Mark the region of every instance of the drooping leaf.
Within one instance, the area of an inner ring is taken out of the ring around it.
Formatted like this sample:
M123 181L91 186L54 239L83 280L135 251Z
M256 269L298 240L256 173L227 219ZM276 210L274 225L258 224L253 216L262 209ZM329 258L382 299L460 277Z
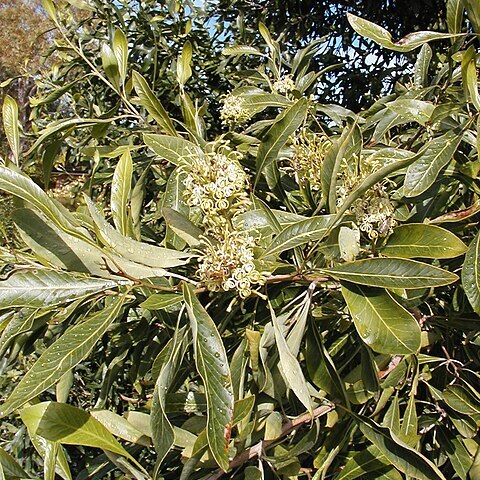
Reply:
M168 346L168 352L166 356L165 361L161 367L155 386L151 414L151 422L152 438L154 443L157 456L157 469L175 442L175 436L174 429L166 414L166 398L168 390L177 374L185 353L186 347L186 329L176 331Z
M409 52L430 41L446 39L455 37L455 35L431 31L420 31L410 34L395 42L394 42L390 33L382 27L374 23L347 12L348 21L357 33L362 36L369 38L380 45L391 50L402 52Z
M414 67L414 78L415 86L419 89L426 86L427 81L428 77L428 72L433 53L432 49L428 44L424 44L421 49Z
M344 283L342 287L342 293L346 301L357 331L364 342L376 352L390 354L409 354L418 352L421 345L421 333L419 325L415 318L389 295L385 290L377 288L368 288L352 284Z
M404 188L404 194L408 197L414 197L419 195L429 188L433 184L441 170L451 160L463 136L454 131L448 131L448 132L432 141L428 149L408 167L405 179Z
M469 249L468 249L462 269L462 284L466 295L471 305L476 313L480 314L480 231L474 238L470 244Z
M107 450L123 456L132 459L131 455L124 449L107 429L97 420L87 412L78 408L63 403L49 402L43 402L21 410L20 414L23 421L32 433L39 435L51 441L63 444L82 445Z
M229 460L228 456L230 433L232 426L234 401L228 362L224 346L215 324L197 298L191 286L185 283L183 287L183 292L194 340L194 350L197 369L204 383L208 409L207 422L207 437L211 452L219 466L226 472L229 467Z
M17 462L14 458L9 455L4 449L0 447L0 467L2 468L4 477L6 480L11 479L25 479L30 478L29 476Z
M454 258L464 253L468 248L456 235L445 229L434 225L420 224L405 224L395 228L392 235L388 239L387 243L381 249L382 254L390 257L413 258L433 258L439 259Z
M176 137L177 133L171 119L163 106L154 94L144 77L134 70L132 74L134 88L140 100L140 104L144 107L156 122L170 135Z
M274 330L275 338L280 360L280 367L288 387L290 388L305 407L313 416L313 407L308 388L301 366L297 359L292 353L289 348L283 332L273 309L270 304L270 309Z
M124 236L129 236L132 230L131 219L128 214L128 204L130 196L133 171L133 165L130 150L127 149L121 157L115 169L112 181L111 192L111 207L113 220L118 231Z
M129 442L145 446L150 446L151 444L150 439L138 430L123 417L109 410L91 410L90 415L100 422L110 433Z
M33 270L25 269L12 274L4 280L0 281L0 308L25 307L33 308L57 305L117 287L119 283L109 280L87 277L59 271L44 269L37 269Z
M284 228L272 241L263 253L263 256L277 255L285 251L299 246L312 241L318 240L324 237L326 232L332 221L333 215L322 215L324 216L313 217L293 223Z
M68 330L40 356L38 360L22 379L2 406L0 416L5 416L12 412L56 383L66 373L85 359L119 314L123 306L124 297L118 297L105 308L91 315L84 321L72 327Z
M2 109L4 131L13 154L15 162L18 165L20 153L20 142L18 122L18 106L15 100L10 96L6 94Z
M165 219L167 225L173 232L176 235L186 242L190 247L194 247L200 245L200 238L203 232L197 227L186 217L172 208L164 207L162 209L162 213Z
M376 257L345 263L329 269L321 269L322 272L336 278L358 284L376 287L387 288L397 288L412 289L441 286L450 284L458 280L458 276L443 269L410 259Z
M264 173L264 169L277 159L280 149L284 146L288 139L302 123L307 112L308 105L306 99L302 98L284 112L279 117L265 135L258 149L256 164L256 174L255 185L260 177Z
M448 29L449 33L456 34L460 33L462 25L465 7L464 6L463 0L447 0L446 5L446 17Z
M449 385L443 392L443 399L450 407L459 413L469 415L480 414L480 400L473 395L468 389L459 385Z
M187 253L148 244L143 242L139 242L123 235L112 227L98 210L92 201L88 197L84 197L88 208L96 227L97 236L103 243L122 256L132 261L156 268L171 268L177 266L184 265L192 255Z
M403 442L386 428L380 426L375 422L367 417L348 412L357 420L360 429L367 439L375 445L383 456L394 466L399 470L409 476L421 480L446 480L444 476L438 468L429 460L421 454Z

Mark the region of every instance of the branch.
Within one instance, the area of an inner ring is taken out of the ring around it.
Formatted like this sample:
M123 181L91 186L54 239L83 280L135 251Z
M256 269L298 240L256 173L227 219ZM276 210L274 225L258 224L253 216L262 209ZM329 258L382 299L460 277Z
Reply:
M290 420L283 425L281 433L277 438L269 440L263 440L239 454L234 459L230 461L229 470L236 468L253 459L262 456L263 452L273 444L293 431L304 424L309 422L334 410L335 404L318 406L313 412L313 417L308 411L292 420ZM222 470L217 470L214 474L209 477L208 480L216 480L222 477L226 473Z

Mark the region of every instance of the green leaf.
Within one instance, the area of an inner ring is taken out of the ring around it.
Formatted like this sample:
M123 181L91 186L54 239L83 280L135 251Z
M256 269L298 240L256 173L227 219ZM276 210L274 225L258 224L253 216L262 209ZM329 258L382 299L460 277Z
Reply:
M265 54L255 48L250 46L240 45L235 45L231 47L227 47L223 49L222 54L227 56L244 55L252 55L265 56Z
M453 34L457 34L461 32L462 24L463 23L464 9L465 9L463 0L447 0L446 5L446 19L449 33Z
M412 391L409 397L406 409L405 410L402 421L401 429L399 433L400 438L406 443L411 446L415 446L419 438L418 431L418 419L416 411L416 401L415 396Z
M123 235L116 230L107 222L91 200L85 196L85 200L90 213L95 223L97 237L106 245L123 257L135 262L144 264L154 268L170 268L186 264L193 255L188 253L180 252L176 250L159 247L142 242L139 242Z
M111 192L111 207L113 220L118 231L124 236L129 236L132 230L131 221L128 215L128 205L131 189L133 170L133 165L130 150L127 149L121 157L115 169L112 181Z
M119 283L113 281L77 275L70 273L44 269L25 270L15 272L5 279L0 281L0 308L27 307L33 308L57 305L117 287Z
M18 122L18 106L16 101L10 96L6 94L2 109L4 131L13 154L15 162L18 165L20 153L20 142Z
M393 42L391 34L383 28L373 23L350 13L346 13L349 22L355 31L360 35L369 38L380 45L391 50L402 52L409 52L430 41L435 40L439 40L453 38L458 35L448 34L430 31L420 31L410 34L395 42Z
M234 401L229 368L226 352L219 333L213 321L196 297L192 287L184 282L183 287L183 293L194 340L194 352L197 369L204 383L208 409L207 420L207 438L213 456L220 467L226 472L229 467L228 451L233 417Z
M74 228L79 224L73 215L60 204L52 199L37 185L28 177L6 167L0 165L0 189L20 198L30 203L39 210L60 229L74 236L89 242L93 245L96 245L88 235L84 229Z
M137 429L123 417L109 410L91 410L90 415L100 422L110 433L129 442L149 447L151 444L150 439Z
M187 347L186 338L186 328L175 331L174 335L168 346L168 353L160 370L155 386L152 404L151 415L151 423L152 437L157 455L157 469L175 442L175 435L174 430L166 414L166 398L168 390L174 381L182 362Z
M411 477L421 480L446 480L438 468L429 460L412 448L403 442L386 428L381 427L375 422L367 417L350 412L348 413L357 420L360 429L367 439L375 445L383 456L395 467L400 471Z
M377 288L370 288L344 283L342 287L342 293L345 299L356 328L363 341L376 352L390 354L409 354L418 352L421 345L421 333L419 325L415 318L389 295L385 290Z
M349 458L344 467L336 478L336 480L354 480L363 476L366 477L368 473L388 470L392 468L389 461L387 459L374 445L370 445L365 450L355 453ZM402 478L399 474L400 480Z
M113 41L113 51L118 63L118 68L122 84L124 83L127 75L128 57L128 42L126 37L123 31L119 29L116 29L114 34Z
M242 96L243 99L242 108L249 110L253 113L258 113L262 111L267 108L272 107L283 108L291 106L293 103L284 96L277 94L262 93L258 94L248 95Z
M146 145L161 158L177 166L182 165L189 165L192 157L197 157L202 155L203 153L200 147L185 139L180 137L174 137L166 135L150 134L144 134L143 138Z
M176 305L183 302L183 296L178 294L161 293L150 295L144 302L140 304L141 307L148 310L160 310L167 309L172 306Z
M466 295L472 307L477 314L480 314L480 233L479 231L470 244L469 249L468 249L462 269L462 284Z
M277 159L281 148L284 146L288 139L302 123L307 112L308 106L307 99L302 98L278 117L275 122L266 133L258 149L256 163L257 171L255 181L255 186L266 167L267 167Z
M168 226L174 233L176 235L185 241L189 246L194 247L200 245L200 238L203 232L197 227L186 217L172 208L164 207L162 209L162 213Z
M6 416L59 381L62 376L85 359L110 326L117 318L123 306L124 297L117 297L107 307L89 316L82 322L70 328L54 343L44 352L33 366L26 374L2 406L1 416ZM48 439L55 441L39 432L35 432Z
M181 87L185 84L192 75L191 63L193 50L190 41L186 41L184 45L182 52L177 62L177 80Z
M108 44L104 43L102 46L101 53L102 66L106 76L108 80L112 83L114 88L118 91L120 90L120 85L119 80L120 78L118 61L116 56L114 52Z
M345 263L329 269L320 269L323 273L339 279L362 285L385 288L397 288L411 289L433 287L447 285L458 280L458 276L452 273L436 267L420 262L408 259L396 258L369 258L357 261Z
M285 251L299 246L312 241L318 240L324 237L327 230L334 216L330 215L313 217L290 224L281 231L266 248L261 257L273 255L277 255Z
M287 385L294 393L300 401L313 416L313 408L309 391L302 369L297 359L290 350L279 322L271 305L269 304L274 330L275 340L279 355L281 371Z
M433 103L415 99L400 98L386 104L387 108L399 115L409 119L409 121L415 121L423 126L429 121L435 107Z
M141 106L143 106L157 123L159 125L170 135L176 136L178 135L174 126L167 112L152 91L144 77L134 70L132 74L133 84L136 92L139 97Z
M344 129L341 136L333 142L326 154L322 165L321 178L321 183L322 193L325 199L327 199L330 213L335 213L337 208L337 178L342 164L345 160L346 151L350 151L352 154L360 152L362 145L362 138L360 130L356 123L354 123L348 127Z
M0 447L0 466L3 470L4 478L8 480L11 479L26 479L30 477L23 469L4 449Z
M434 225L420 224L405 224L395 228L392 235L388 239L387 243L381 248L381 253L385 256L407 258L426 258L441 259L454 258L465 253L467 247L456 235L445 229Z
M49 402L43 402L21 410L20 414L23 422L33 434L39 435L51 441L63 444L76 445L81 445L90 447L99 448L119 454L127 458L132 459L131 455L125 450L105 427L97 420L87 412L78 408L63 403Z
M459 385L449 385L443 392L443 398L447 405L459 413L469 415L480 414L480 400L473 395L469 390Z
M431 47L427 44L422 46L422 47L415 63L414 70L414 81L416 88L420 89L423 87L425 87L428 81L428 71L433 54Z
M407 197L414 197L419 195L428 189L433 184L441 170L449 163L458 147L462 138L462 134L459 134L454 131L449 131L443 135L432 140L427 150L408 167L404 184L404 195Z
M56 10L53 2L51 1L53 0L42 0L42 3L43 7L52 20L56 21Z

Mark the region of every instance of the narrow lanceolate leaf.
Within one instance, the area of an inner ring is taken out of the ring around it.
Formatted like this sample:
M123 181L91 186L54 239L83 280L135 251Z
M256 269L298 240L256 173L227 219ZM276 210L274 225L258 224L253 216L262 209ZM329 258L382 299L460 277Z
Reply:
M123 257L135 262L150 266L154 268L170 268L185 264L194 255L170 249L164 248L137 241L123 235L116 230L109 224L98 210L92 201L88 197L84 197L88 208L96 227L97 237L106 245Z
M362 145L362 140L361 133L355 122L349 128L345 128L342 134L331 146L326 153L322 168L321 177L321 183L322 193L328 201L329 213L335 213L336 209L336 195L337 179L342 163L345 159L346 152L350 150L352 154L360 152Z
M369 38L380 45L391 50L402 52L409 52L430 41L446 39L455 37L457 35L430 31L420 31L410 34L395 42L394 42L390 33L382 27L364 19L347 12L348 21L357 33L362 36Z
M265 250L262 256L277 255L285 251L299 246L309 242L323 238L333 218L332 214L323 216L313 217L308 219L293 223L284 228L273 240Z
M262 93L260 94L247 95L241 98L245 99L242 104L242 108L244 108L254 113L258 113L262 111L267 108L272 107L284 108L292 105L292 102L282 95L276 94Z
M470 244L462 269L462 284L466 295L472 307L476 313L480 314L480 231Z
M4 478L9 479L22 479L20 478L26 479L30 477L23 469L4 449L0 447L0 466L3 471Z
M235 45L237 46L227 47L222 51L223 54L228 56L241 55L252 55L265 56L265 54L254 47L241 45Z
M144 134L143 138L146 145L162 159L167 161L177 166L182 165L189 165L192 158L202 155L202 151L200 147L189 141L180 137L173 137L168 135L148 134Z
M340 280L343 280L358 284L376 287L387 288L399 288L410 289L434 287L446 285L454 282L458 280L458 276L452 273L431 265L409 259L395 258L370 258L366 259L342 264L330 269L322 269L322 272Z
M57 305L109 289L117 287L119 282L77 275L70 273L44 269L29 270L25 269L12 274L5 279L0 281L0 308L17 307L27 307L34 308Z
M193 51L192 46L190 41L185 42L185 43L180 56L177 61L177 79L178 83L182 86L188 81L192 74L191 63Z
M18 106L15 100L8 95L6 95L4 101L2 110L4 131L13 154L16 163L17 165L20 153L20 146L18 122Z
M386 244L381 250L381 254L392 257L413 258L426 258L441 259L454 258L465 253L467 247L456 235L445 229L434 225L420 224L406 224L395 228L393 233L389 238Z
M118 60L117 59L114 52L108 44L102 44L101 54L102 66L106 76L116 90L119 90L120 86L119 80L120 80Z
M56 383L66 373L87 357L96 344L119 315L124 302L124 297L118 297L105 308L91 315L85 320L69 329L54 343L44 352L15 388L2 407L1 417L9 414Z
M230 373L227 357L224 346L215 324L195 295L192 287L187 284L183 284L183 292L187 310L190 321L193 337L195 358L197 369L204 383L207 400L207 437L211 452L219 466L226 472L229 467L228 451L233 418L234 399Z
M107 429L97 420L87 412L78 408L63 403L49 402L43 402L27 408L23 409L20 413L22 420L31 432L53 442L57 442L61 444L80 445L108 450L128 458L132 459L131 455L124 449Z
M446 17L448 28L449 33L456 34L460 33L462 27L464 12L464 4L463 0L447 0L446 9Z
M395 467L409 477L421 480L446 480L438 468L428 459L406 444L393 434L386 428L380 426L370 418L349 412L357 421L361 431L367 439L375 445L383 456Z
M286 110L267 132L260 145L258 150L256 163L257 169L257 175L255 181L256 185L261 175L266 167L277 159L281 148L284 146L288 139L302 123L307 112L308 103L306 99L302 98L296 102L293 106Z
M386 458L374 445L370 445L364 450L355 453L349 458L344 467L336 478L336 480L354 480L366 475L371 472L387 471L392 468L390 463ZM396 472L400 480L402 478L400 474Z
M174 429L169 420L166 413L166 399L168 391L174 380L181 365L186 349L186 330L184 328L175 332L174 336L167 345L168 352L165 356L165 360L160 370L155 386L151 412L150 421L153 442L157 456L157 469L175 442L175 436Z
M450 131L445 134L433 140L430 144L428 149L413 163L409 166L405 177L404 188L404 193L406 197L414 197L424 192L433 184L441 170L449 163L458 147L463 135Z
M34 206L50 219L54 224L62 230L69 233L74 236L81 238L94 244L88 235L79 229L74 228L77 221L70 212L52 199L37 185L28 177L6 167L0 165L0 189L24 200L30 203Z
M134 70L132 74L134 88L140 100L140 104L144 107L156 122L160 126L170 135L177 136L176 130L168 114L149 86L144 77Z
M356 328L363 341L376 352L390 354L407 354L419 352L421 344L421 333L419 325L413 316L398 303L383 289L366 287L346 283L342 285L342 293L345 299Z
M129 226L128 207L129 198L131 190L132 177L133 173L133 165L131 155L129 150L126 150L124 154L121 157L115 169L112 181L111 192L111 207L113 219L116 227L121 234L127 237L132 230Z
M478 397L470 392L468 389L459 385L449 385L443 392L443 398L449 407L462 414L469 415L480 415L480 401Z
M280 362L280 366L282 373L287 385L294 393L307 410L313 415L313 408L307 384L301 367L297 359L292 353L289 348L283 333L273 309L270 304L270 308L274 330L275 340L279 355Z
M113 51L117 60L118 64L118 68L120 76L122 83L124 83L127 75L128 49L128 44L127 39L123 31L119 29L116 29L113 39Z

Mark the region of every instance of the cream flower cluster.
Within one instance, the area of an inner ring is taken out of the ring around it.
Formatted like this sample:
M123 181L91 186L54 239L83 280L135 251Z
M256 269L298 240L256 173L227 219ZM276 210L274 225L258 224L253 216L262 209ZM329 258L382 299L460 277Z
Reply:
M309 132L303 129L292 137L292 144L293 154L290 162L298 182L308 182L313 190L321 190L321 171L324 158L326 153L331 146L331 142L325 135Z
M198 272L200 279L210 291L218 291L222 290L227 291L235 289L239 292L240 297L246 298L252 294L252 285L257 284L262 284L266 281L264 274L259 272L255 266L253 249L255 245L255 241L253 237L247 235L242 232L226 230L222 239L214 243L208 240L204 240L204 247L202 260L199 266Z
M258 271L254 262L255 239L246 233L235 229L232 220L239 214L245 211L250 202L247 195L248 177L238 160L238 154L231 152L227 154L219 153L209 153L193 158L184 182L185 186L183 197L188 206L200 208L206 237L202 241L203 246L199 262L198 276L210 291L228 290L237 290L242 298L247 298L252 292L252 285L262 285L265 281L267 273Z
M394 217L395 208L389 197L387 190L388 181L385 180L376 184L367 191L363 196L355 201L350 210L356 217L356 221L361 231L366 233L370 239L374 239L378 237L385 237L391 234L397 223ZM337 206L341 207L348 196L366 177L380 168L380 163L362 158L353 170L351 166L344 166L339 176L339 180L337 186Z
M294 90L296 86L293 80L290 75L286 75L278 80L272 85L272 89L274 93L285 94L289 93Z
M228 94L224 100L220 115L223 124L230 126L242 125L248 121L252 116L252 112L244 107L245 99L237 96L233 94Z
M220 153L207 153L192 159L191 166L184 182L185 188L183 195L184 200L190 207L199 207L203 214L203 222L207 233L214 234L228 223L228 218L244 211L249 201L246 191L248 184L248 177L236 158L232 154L228 156Z

